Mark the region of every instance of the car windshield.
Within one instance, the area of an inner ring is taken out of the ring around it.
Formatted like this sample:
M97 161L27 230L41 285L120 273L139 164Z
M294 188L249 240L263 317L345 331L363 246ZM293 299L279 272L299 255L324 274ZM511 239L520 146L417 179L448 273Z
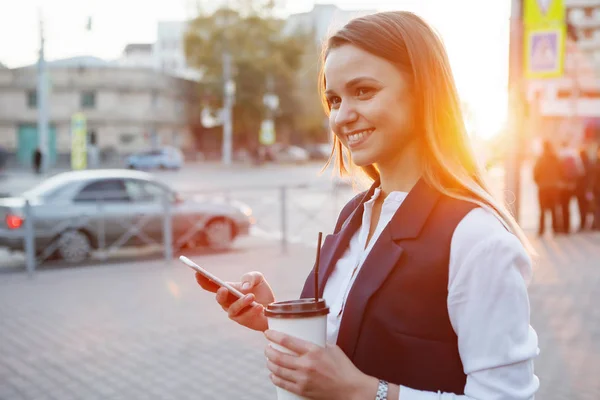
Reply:
M31 189L24 192L21 196L31 198L40 198L44 199L48 198L58 191L61 188L65 186L70 182L73 181L73 178L58 175L49 178L45 180Z

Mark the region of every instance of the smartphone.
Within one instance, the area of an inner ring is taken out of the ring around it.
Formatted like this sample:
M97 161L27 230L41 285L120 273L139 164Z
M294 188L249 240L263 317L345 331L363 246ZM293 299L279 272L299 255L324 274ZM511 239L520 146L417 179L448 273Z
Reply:
M224 281L214 275L208 271L198 265L188 258L184 256L180 256L179 259L190 268L199 273L211 281L218 285L227 289L230 293L238 298L244 297L245 295ZM252 306L259 305L254 300L251 304Z

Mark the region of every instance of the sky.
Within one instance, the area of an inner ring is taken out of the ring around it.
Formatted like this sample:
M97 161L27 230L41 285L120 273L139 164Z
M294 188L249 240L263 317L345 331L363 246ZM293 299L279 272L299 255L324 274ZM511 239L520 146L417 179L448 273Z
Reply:
M11 68L35 63L39 48L39 9L44 17L46 42L46 57L50 60L86 54L108 59L118 58L127 43L150 43L156 39L156 25L158 20L180 20L193 17L194 0L0 0L0 62ZM461 97L471 108L475 117L475 124L483 137L490 137L500 129L506 117L510 0L331 0L317 2L335 4L343 9L409 10L419 14L438 30L446 44ZM284 12L289 13L309 11L313 4L313 0L287 0ZM88 16L92 17L93 30L87 33L85 29ZM216 0L203 0L213 4Z

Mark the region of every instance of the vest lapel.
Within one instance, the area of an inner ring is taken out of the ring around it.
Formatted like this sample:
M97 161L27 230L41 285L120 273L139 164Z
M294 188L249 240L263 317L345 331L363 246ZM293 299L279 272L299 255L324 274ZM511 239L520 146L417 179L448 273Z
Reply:
M402 246L397 241L416 238L430 213L439 199L440 194L427 185L422 178L410 192L400 207L375 243L363 264L347 298L337 343L352 360L364 314L369 300L373 295L384 283L387 277L398 263L403 252Z
M334 267L336 262L347 248L350 240L355 232L361 226L364 207L364 203L370 199L379 183L377 180L364 195L356 207L346 219L338 232L326 236L323 242L320 256L319 275L319 299L323 296L324 287ZM314 267L306 281L301 297L304 298L314 297Z

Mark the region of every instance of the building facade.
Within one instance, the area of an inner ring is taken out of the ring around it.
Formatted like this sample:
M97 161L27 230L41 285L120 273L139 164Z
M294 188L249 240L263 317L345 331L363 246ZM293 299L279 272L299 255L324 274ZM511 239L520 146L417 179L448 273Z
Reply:
M190 67L187 63L185 55L184 44L185 34L188 25L188 21L159 21L157 28L157 39L153 46L154 67L158 70L171 75L185 79L197 81L201 80L201 74L196 70Z
M315 39L319 44L325 39L343 26L352 19L371 14L376 13L376 10L344 10L332 4L315 4L312 10L307 12L292 14L286 20L284 31L285 34L291 35L297 32L308 33L312 31L315 35Z
M137 68L149 68L151 69L156 67L155 59L153 50L154 48L154 44L148 43L134 43L132 44L128 44L124 49L121 57L117 62L119 66Z
M96 145L101 152L120 154L125 154L155 146L171 144L186 150L195 147L191 127L199 123L199 108L197 83L166 75L154 70L145 68L124 68L108 64L87 66L84 62L66 67L59 63L49 66L49 154L52 161L68 158L71 144L70 129L71 119L74 114L80 112L86 116L89 142ZM37 124L38 115L36 86L37 72L35 66L13 69L0 69L0 146L15 154L19 164L29 164L38 141Z

